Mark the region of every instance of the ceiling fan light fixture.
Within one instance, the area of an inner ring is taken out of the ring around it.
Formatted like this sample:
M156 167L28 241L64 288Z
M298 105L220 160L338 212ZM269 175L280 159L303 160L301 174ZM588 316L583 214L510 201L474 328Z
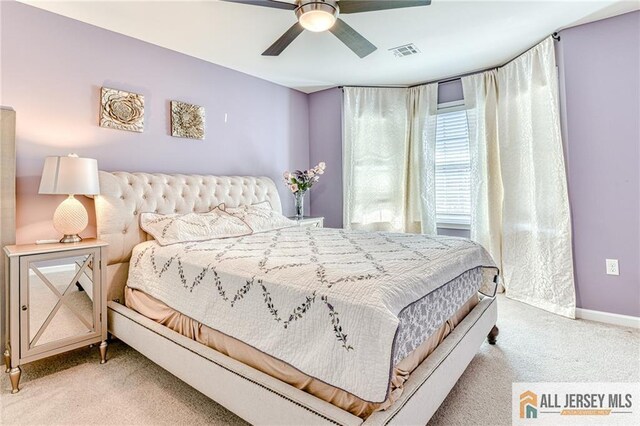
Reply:
M322 32L328 30L335 24L339 10L336 2L332 0L311 0L313 1L304 2L296 9L296 13L299 23L307 30L314 32Z

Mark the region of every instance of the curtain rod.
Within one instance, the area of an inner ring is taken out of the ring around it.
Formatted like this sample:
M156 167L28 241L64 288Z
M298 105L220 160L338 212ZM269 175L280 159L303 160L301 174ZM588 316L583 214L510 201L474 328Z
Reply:
M340 89L344 89L344 87L369 88L411 88L433 83L443 84L458 80L464 77L485 72L490 70L502 68L518 58L536 46L534 45L501 65L474 71L450 77L446 77L443 79L419 83L407 86L405 85L386 85L364 86L353 85L345 86L343 85L337 87ZM558 32L554 32L551 36L555 41L559 42L561 39Z

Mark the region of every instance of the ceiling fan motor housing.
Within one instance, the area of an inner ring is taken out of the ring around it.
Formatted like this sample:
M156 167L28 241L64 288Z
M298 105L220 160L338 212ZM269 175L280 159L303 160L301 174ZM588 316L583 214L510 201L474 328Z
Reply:
M297 17L299 21L306 29L319 32L321 31L325 31L333 25L339 13L339 7L336 0L301 0L295 11Z

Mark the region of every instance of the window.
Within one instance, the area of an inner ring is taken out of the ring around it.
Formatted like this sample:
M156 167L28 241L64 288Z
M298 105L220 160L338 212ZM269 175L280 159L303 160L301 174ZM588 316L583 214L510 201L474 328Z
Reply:
M435 178L436 184L436 219L438 227L468 229L470 222L471 199L469 137L467 111L462 103L458 102L454 104L439 104L436 129Z

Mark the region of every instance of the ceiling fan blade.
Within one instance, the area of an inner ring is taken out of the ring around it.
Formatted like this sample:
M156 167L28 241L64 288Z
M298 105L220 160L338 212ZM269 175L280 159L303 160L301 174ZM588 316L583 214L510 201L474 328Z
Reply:
M295 10L297 7L297 5L291 3L273 0L221 0L228 2L245 4L250 5L289 10Z
M427 6L431 4L431 0L340 0L338 4L339 4L340 13L343 14L357 13L374 11L421 6Z
M305 29L297 22L291 27L274 43L264 52L261 54L264 56L277 56L289 46Z
M338 18L333 27L329 30L348 47L362 59L378 49L377 47L371 43L365 38L342 20Z

